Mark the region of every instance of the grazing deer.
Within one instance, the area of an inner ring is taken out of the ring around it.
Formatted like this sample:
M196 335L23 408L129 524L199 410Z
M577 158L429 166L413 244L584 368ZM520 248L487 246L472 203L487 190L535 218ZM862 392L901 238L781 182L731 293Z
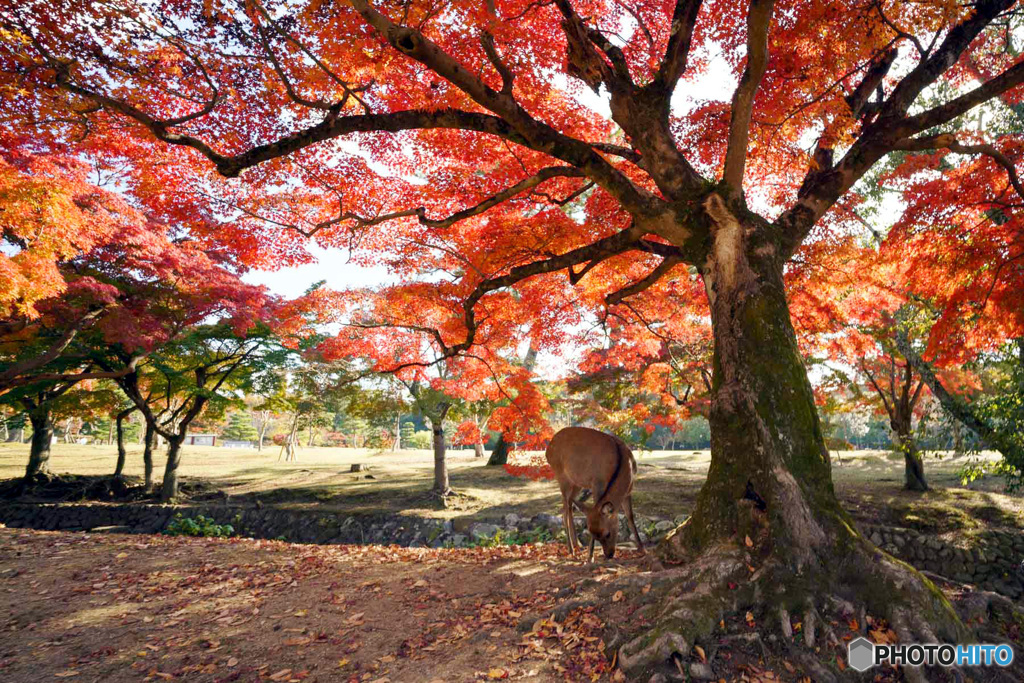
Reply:
M591 535L588 562L592 562L595 540L600 541L606 558L614 557L619 526L618 511L623 509L641 552L645 552L634 519L631 495L637 464L629 447L619 438L593 429L578 427L567 427L555 434L546 450L546 458L557 478L563 499L563 518L571 555L575 558L579 543L573 522L572 507L576 506L586 515L587 527ZM581 504L575 498L583 488L589 488L593 493L595 501L592 505Z

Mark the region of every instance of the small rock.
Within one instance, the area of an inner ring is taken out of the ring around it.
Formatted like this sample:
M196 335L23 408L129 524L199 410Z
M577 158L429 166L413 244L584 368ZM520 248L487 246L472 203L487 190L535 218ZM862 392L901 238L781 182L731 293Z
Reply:
M666 677L661 673L654 673L651 677L647 683L667 683Z
M519 516L514 513L509 513L504 516L503 520L506 527L516 527L520 520Z
M492 538L501 530L497 525L488 523L475 523L470 528L470 534L475 540L490 539Z
M881 545L883 542L881 535L876 531L870 535L871 542L877 546Z
M717 678L712 669L707 663L699 662L692 662L689 667L690 674L694 679L701 680L715 680Z
M462 534L453 534L450 539L452 546L457 547L463 547L466 543L467 537Z
M656 522L655 529L660 532L667 531L673 529L676 525L672 521L666 520Z

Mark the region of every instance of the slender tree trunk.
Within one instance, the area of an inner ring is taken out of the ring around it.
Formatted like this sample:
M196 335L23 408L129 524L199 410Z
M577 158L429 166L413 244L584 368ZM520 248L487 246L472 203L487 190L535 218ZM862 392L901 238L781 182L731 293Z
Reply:
M257 447L258 453L262 453L265 436L269 423L269 416L265 416L261 419L258 438L258 443Z
M113 422L108 423L108 433L105 445L113 445L114 441L114 435L115 427Z
M26 470L26 479L30 479L38 475L48 474L52 439L54 431L50 407L47 403L44 403L28 412L33 431L31 441L29 460Z
M505 439L504 433L500 434L497 442L488 459L487 466L502 466L508 463L509 444Z
M474 444L475 458L484 458L486 455L483 443L479 441Z
M118 452L117 463L115 468L114 477L120 479L123 475L123 471L126 460L126 449L124 439L124 428L123 421L135 410L135 406L117 413L115 420L116 424L117 446Z
M166 503L171 501L177 496L179 487L178 476L178 470L181 459L181 447L185 437L185 434L178 434L168 440L168 448L167 461L161 490L160 501Z
M144 449L143 454L144 468L145 492L150 493L154 491L155 486L154 475L153 452L157 445L157 440L158 436L154 425L145 420L144 443Z
M393 444L391 450L394 452L399 450L401 445L401 416L399 415L396 419L395 426L394 439Z
M443 421L439 420L432 424L433 438L434 466L434 481L433 490L440 495L446 495L451 492L446 459L446 448L445 437L443 429Z

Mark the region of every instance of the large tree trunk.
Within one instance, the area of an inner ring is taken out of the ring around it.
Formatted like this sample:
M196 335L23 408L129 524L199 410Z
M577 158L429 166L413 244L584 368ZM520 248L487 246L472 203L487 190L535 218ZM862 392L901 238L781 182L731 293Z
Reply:
M738 527L736 500L743 499L748 486L767 503L767 514L774 545L789 548L795 568L814 563L848 519L835 498L831 478L831 465L813 398L812 390L796 343L783 283L782 265L774 245L747 237L765 234L756 226L741 225L719 201L709 202L709 213L716 217L715 241L702 271L711 310L714 340L713 381L710 414L712 457L708 477L700 493L690 526L699 546L734 533Z
M26 479L30 479L38 475L49 473L49 463L51 447L54 432L51 413L49 405L45 403L29 411L28 415L33 429L31 441L29 460L26 470Z
M155 487L154 476L153 451L157 446L157 440L158 436L154 425L148 421L145 422L143 459L144 463L144 489L147 494L153 492Z
M446 446L442 420L432 424L433 438L434 468L434 481L433 490L438 494L444 496L451 492L446 459Z
M963 625L928 580L908 566L880 552L860 534L836 498L831 477L831 466L809 382L791 323L783 280L783 266L771 227L755 222L741 224L714 194L705 204L713 225L708 257L701 268L710 305L714 337L714 364L710 414L712 461L691 517L657 548L662 559L683 563L679 578L645 617L659 626L654 639L651 632L630 641L619 652L622 667L630 669L665 656L667 634L677 634L689 642L707 636L721 617L741 603L776 612L778 621L788 622L790 612L798 609L806 621L816 618L818 609L838 600L863 606L869 614L886 616L903 638L942 637L963 637Z
M172 501L178 495L178 470L181 459L181 447L186 435L180 434L168 440L168 450L167 459L161 491L160 500L165 503Z
M124 428L123 421L135 410L134 406L117 413L116 418L115 417L118 456L114 474L115 479L123 477L123 471L126 461L126 450L124 438Z
M894 418L889 422L893 433L894 449L903 455L905 462L905 489L911 491L928 491L928 486L924 475L923 458L917 446L912 429L912 417L909 410L902 410L900 404L896 404Z

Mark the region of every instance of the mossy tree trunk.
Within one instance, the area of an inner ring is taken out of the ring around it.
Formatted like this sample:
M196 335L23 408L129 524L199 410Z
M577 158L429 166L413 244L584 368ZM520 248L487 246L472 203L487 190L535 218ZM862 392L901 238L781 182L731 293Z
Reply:
M715 194L706 205L714 224L713 243L701 270L710 304L714 338L713 381L709 418L712 447L711 465L686 534L697 548L736 533L739 524L736 501L744 498L749 487L766 502L773 545L786 548L794 569L817 564L819 555L835 542L836 535L847 535L847 518L837 502L831 479L831 467L806 371L796 343L784 287L782 261L763 224L743 225Z
M30 479L36 476L49 473L49 464L52 440L54 432L51 409L50 405L46 402L42 402L27 412L33 429L31 440L29 459L26 469L26 479Z
M833 605L857 605L868 614L888 619L903 641L961 640L967 633L944 595L915 569L881 552L859 532L838 501L833 487L830 461L810 385L792 326L784 284L782 248L771 225L740 210L732 210L714 193L703 204L712 227L706 258L698 264L709 300L714 339L713 378L709 416L712 451L711 464L691 517L656 548L656 556L679 565L671 572L679 578L661 583L641 616L654 628L634 632L618 651L620 665L632 675L648 674L674 651L686 652L695 640L708 638L724 615L752 608L772 614L784 637L792 638L791 612L800 614L804 623L823 623L818 610Z

